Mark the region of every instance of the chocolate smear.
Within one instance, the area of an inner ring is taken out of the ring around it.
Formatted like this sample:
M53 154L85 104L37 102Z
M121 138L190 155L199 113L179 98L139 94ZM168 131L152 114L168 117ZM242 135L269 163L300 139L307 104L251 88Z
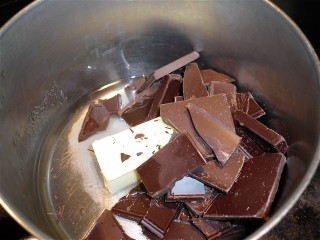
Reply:
M130 158L131 156L127 154L123 153L121 153L121 161L124 162Z

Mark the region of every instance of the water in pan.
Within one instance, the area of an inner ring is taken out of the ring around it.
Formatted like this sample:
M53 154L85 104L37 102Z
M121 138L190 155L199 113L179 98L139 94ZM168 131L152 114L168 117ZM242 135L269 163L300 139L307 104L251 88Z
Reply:
M105 131L99 132L93 136L82 142L78 143L78 135L89 104L91 102L99 98L109 98L120 92L123 106L134 96L123 89L129 81L118 81L104 87L87 96L71 107L55 125L47 138L42 151L39 168L39 188L43 212L48 216L48 224L53 227L59 236L59 238L80 239L86 234L105 208L109 209L124 195L129 191L131 187L113 195L109 194L103 184L98 164L96 163L94 153L90 151L92 142L105 136L111 135L129 127L123 120L116 116L111 117L108 127ZM136 238L143 239L141 229L136 223L122 218L118 218L120 223L131 237Z

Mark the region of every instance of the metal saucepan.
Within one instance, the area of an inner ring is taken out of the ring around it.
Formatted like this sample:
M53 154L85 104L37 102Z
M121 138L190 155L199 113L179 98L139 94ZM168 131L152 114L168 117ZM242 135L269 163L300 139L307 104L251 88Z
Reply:
M131 77L147 74L169 62L195 49L201 53L200 64L228 73L237 78L239 89L252 91L259 102L263 102L268 113L267 124L285 136L289 142L288 161L269 221L258 226L251 234L251 238L261 237L281 220L297 200L311 179L318 165L320 156L320 79L318 59L308 41L292 21L268 1L113 1L49 1L37 1L22 11L0 30L0 130L1 134L0 153L0 203L18 222L32 234L40 239L59 238L81 239L105 207L115 200L110 197L103 187L96 164L87 148L88 142L81 145L76 142L80 122L89 101L104 94L111 94L122 89ZM124 126L114 125L110 131L115 132ZM105 89L96 90L107 85Z

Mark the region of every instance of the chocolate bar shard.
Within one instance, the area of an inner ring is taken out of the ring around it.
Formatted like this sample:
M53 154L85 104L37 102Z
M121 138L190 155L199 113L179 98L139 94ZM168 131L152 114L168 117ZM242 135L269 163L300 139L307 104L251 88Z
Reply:
M207 209L211 205L214 200L219 194L219 192L214 190L214 189L207 187L205 187L206 191L206 193L204 199L200 201L183 202L187 209L195 216L198 217L202 216Z
M271 154L267 154L252 158L244 164L237 181L229 192L228 194L218 196L204 214L204 217L215 219L246 219L265 219L268 217L268 213L277 191L280 179L286 160L283 154L279 153L275 153Z
M203 157L208 158L213 157L214 155L212 150L199 135L195 129L191 120L188 111L186 107L189 103L193 103L202 108L210 114L216 118L226 126L230 131L235 132L234 124L228 103L227 102L226 95L222 94L212 96L193 99L164 104L160 105L160 115L165 123L172 126L180 132L187 132L203 156Z
M183 96L185 100L195 98L203 97L208 96L208 92L203 82L201 74L197 64L195 63L190 63L186 68L184 73L183 84Z
M147 81L147 77L145 76L141 76L143 77L140 77L136 79L133 80L127 87L138 92L141 88L146 82Z
M134 126L144 122L146 121L153 101L155 96L156 92L159 89L156 87L152 87L136 95L135 99L126 105L119 113L119 114L130 126Z
M241 139L241 138L234 133L235 132L229 130L226 126L203 109L192 103L190 103L186 106L189 111L192 121L193 125L198 133L202 138L213 150L217 159L221 164L225 165L228 160L239 144Z
M229 104L231 112L233 112L238 108L237 105L237 98L236 87L234 84L226 82L219 82L213 81L211 82L210 82L208 87L210 96L218 94L226 94L227 100Z
M138 92L144 91L144 90L153 85L156 81L165 76L169 74L195 60L200 56L198 52L194 51L190 53L166 65L154 71L154 73L147 79L146 83L142 86Z
M206 84L208 84L213 81L220 82L225 82L230 83L235 81L235 79L229 76L215 71L211 69L200 70L203 80L203 82Z
M249 115L241 111L237 110L234 113L234 119L239 122L239 124L245 127L273 146L278 152L285 153L287 150L288 146L285 139L281 135L277 133L273 130L269 128L262 123L257 120Z
M266 153L264 149L261 146L261 145L256 142L247 132L244 127L238 126L236 126L236 131L237 135L241 137L241 141L238 147L238 148L245 156L247 160L253 157L259 156Z
M247 93L237 93L236 96L237 106L238 110L240 110L246 113L252 117L257 119L258 118L266 114L265 112L259 105L255 100L251 93L249 92L245 92Z
M188 240L205 240L206 238L200 230L199 230L191 224L187 222L183 222L175 221L173 222L172 222L167 232L164 237L164 239L173 240L177 239L176 240L180 239L183 240L187 239ZM163 239L158 237L151 232L147 229L143 228L143 233L148 237L153 240L156 240Z
M190 201L203 200L205 196L205 187L203 183L197 180L187 176L186 176L180 180L176 181L174 187L167 193L166 198L166 202L186 201Z
M142 220L145 215L150 207L151 198L145 193L145 191L141 185L138 185L138 186L132 189L127 195L123 197L113 206L112 211L115 214L128 219L133 220L138 222Z
M175 74L170 74L165 76L163 81L159 89L155 95L154 99L151 106L150 110L148 114L148 119L152 119L158 117L160 113L160 105L174 101L174 97L178 95L179 94L182 83L182 79L181 75Z
M161 199L153 199L152 201L151 199L150 207L143 219L141 220L141 224L151 232L155 235L160 238L163 238L169 227L171 223L175 217L180 207L180 203L166 203Z
M104 211L88 234L84 237L84 240L92 240L111 239L132 240L124 231L121 226L109 210L104 210Z
M84 120L78 137L78 141L80 142L85 140L91 136L98 131L103 130L107 127L111 115L110 113L104 106L103 104L99 103L90 103L89 107Z
M108 99L100 99L99 98L98 103L100 103L108 110L110 114L117 114L121 107L122 101L121 96L120 94L116 94L116 95Z
M215 160L207 162L205 165L200 167L193 171L190 175L191 176L209 186L214 187L222 191L228 193L231 188L237 179L240 172L244 163L245 156L241 153L233 153L228 161L223 167L218 163Z
M176 181L180 179L187 174L192 171L196 168L206 163L205 161L189 139L184 133L181 133L163 147L150 158L136 169L149 195L154 198L162 195L170 190Z
M226 234L233 229L233 227L231 223L226 221L218 221L207 219L201 218L194 218L193 216L192 221L192 222L207 238L208 239L218 239L222 237Z

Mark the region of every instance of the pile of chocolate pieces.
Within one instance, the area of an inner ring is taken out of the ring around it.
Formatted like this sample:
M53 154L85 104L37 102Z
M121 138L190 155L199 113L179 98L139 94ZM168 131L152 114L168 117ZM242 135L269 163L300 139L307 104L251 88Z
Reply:
M113 215L114 214L140 223L144 234L152 239L234 239L241 238L245 232L241 221L255 219L266 220L277 191L282 171L286 162L285 153L288 147L283 137L257 119L265 114L250 92L238 93L233 78L210 69L202 70L193 61L198 57L198 53L193 52L155 71L151 77L143 77L135 82L137 94L133 101L117 112L129 125L133 126L156 117L160 115L165 123L175 128L177 132L168 144L163 147L137 169L142 181L140 185L134 188L111 209L104 212L86 237L88 239L119 239L131 239L123 230ZM185 65L184 72L180 69ZM176 70L176 74L171 73Z

